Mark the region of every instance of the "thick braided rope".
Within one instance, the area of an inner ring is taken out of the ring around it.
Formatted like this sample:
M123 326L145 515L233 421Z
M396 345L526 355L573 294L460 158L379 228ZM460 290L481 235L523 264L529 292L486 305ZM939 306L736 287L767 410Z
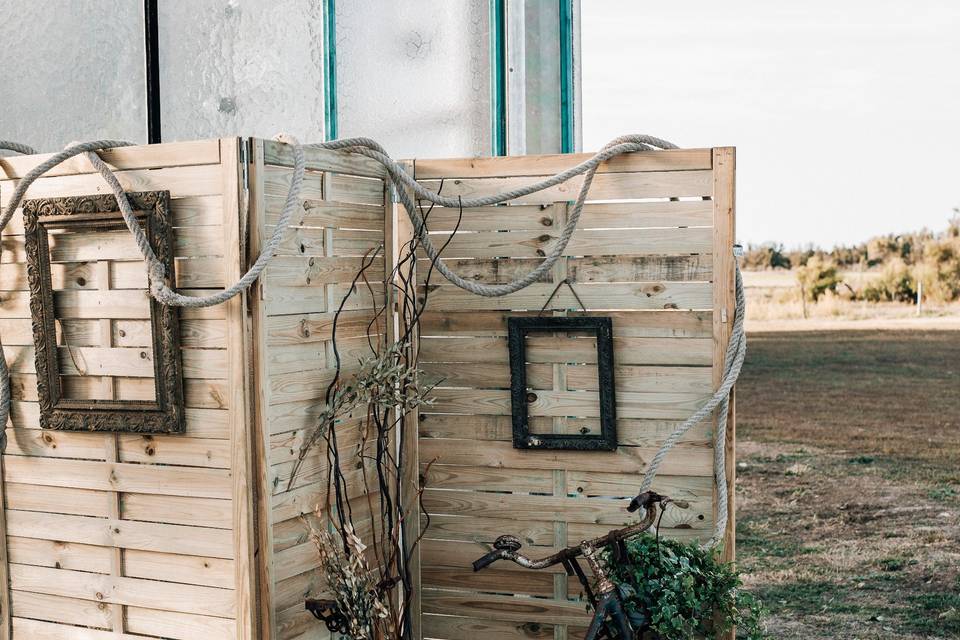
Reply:
M377 142L368 138L352 138L309 145L317 148L343 150L367 156L381 163L388 172L397 194L413 224L414 232L427 255L445 278L457 286L475 294L487 297L497 297L516 292L540 280L564 253L567 245L575 230L584 204L598 166L603 162L619 154L655 149L677 149L676 145L661 139L645 135L628 135L614 139L588 160L543 180L512 190L477 198L463 199L443 196L422 186L388 155ZM413 197L447 207L480 207L506 202L560 184L580 174L585 176L577 198L569 214L567 223L551 251L537 267L510 282L499 285L488 285L465 279L449 269L439 257L439 253L431 242Z
M727 418L731 391L741 371L746 354L746 336L744 328L745 306L745 297L740 269L735 259L735 315L731 335L726 349L724 375L720 385L711 398L682 424L674 430L661 446L649 464L640 488L641 492L649 490L664 459L687 431L707 418L715 410L719 410L717 418L717 427L714 439L714 473L718 489L717 502L717 516L713 536L707 546L715 546L721 542L725 533L727 518L728 494L725 453Z
M293 144L294 162L294 172L285 203L274 231L254 263L233 285L219 292L205 296L187 296L177 293L168 284L170 274L166 274L164 267L157 258L142 227L137 220L130 204L117 178L103 160L96 153L87 153L92 165L97 169L113 191L124 219L147 263L150 273L151 294L160 302L167 305L192 308L214 306L230 299L251 286L266 267L281 243L294 212L299 205L299 195L304 177L305 163L302 146Z
M36 154L37 152L34 148L28 145L20 143L14 141L0 140L0 149L11 150L21 154L27 155Z

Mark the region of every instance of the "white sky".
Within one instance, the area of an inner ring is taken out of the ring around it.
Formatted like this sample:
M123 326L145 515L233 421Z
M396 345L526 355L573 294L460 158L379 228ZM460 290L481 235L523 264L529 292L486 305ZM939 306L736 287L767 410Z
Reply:
M810 242L828 246L860 241L877 234L927 228L942 229L960 199L960 0L806 0L799 2L764 0L641 2L634 0L582 0L583 150L594 150L621 133L650 133L687 147L736 145L738 237L743 242L780 241L791 247Z

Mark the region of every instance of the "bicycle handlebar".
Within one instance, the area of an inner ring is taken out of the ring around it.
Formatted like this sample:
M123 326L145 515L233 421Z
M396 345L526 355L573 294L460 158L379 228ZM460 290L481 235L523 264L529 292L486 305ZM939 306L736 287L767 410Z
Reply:
M644 517L640 522L620 529L611 531L605 535L562 550L550 556L535 560L519 553L522 543L517 537L509 535L499 536L494 543L494 549L472 563L474 572L479 571L499 560L507 559L527 569L542 569L582 555L582 546L599 548L618 540L646 531L653 525L657 517L654 505L659 504L662 510L667 504L674 503L677 507L685 509L690 505L684 501L677 501L648 490L634 497L627 508L629 512L645 509Z
M497 560L504 559L503 552L497 549L493 550L472 563L473 571L477 572L485 568Z

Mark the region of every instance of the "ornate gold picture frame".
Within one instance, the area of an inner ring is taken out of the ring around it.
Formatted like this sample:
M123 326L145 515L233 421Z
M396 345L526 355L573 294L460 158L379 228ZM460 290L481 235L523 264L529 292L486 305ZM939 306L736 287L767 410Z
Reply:
M61 238L68 234L81 244L87 231L92 237L101 232L127 230L113 195L88 196L26 200L23 205L26 256L40 411L40 426L45 429L145 433L182 433L185 427L178 308L160 305L145 289L126 289L123 295L148 297L151 352L135 347L133 352L122 351L111 342L118 315L105 312L102 318L89 319L84 312L84 321L104 323L107 345L100 344L101 353L115 353L143 359L145 369L152 358L153 399L74 398L64 392L64 351L77 366L73 349L66 341L67 332L58 317L52 277L51 231ZM165 266L169 278L173 273L173 254L168 191L127 193L127 195L157 257ZM147 377L136 380L142 388ZM107 373L106 384L115 385Z

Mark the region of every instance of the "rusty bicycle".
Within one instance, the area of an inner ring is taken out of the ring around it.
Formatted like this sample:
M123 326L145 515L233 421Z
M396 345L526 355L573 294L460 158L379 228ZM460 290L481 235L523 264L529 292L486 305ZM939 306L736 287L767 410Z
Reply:
M473 571L479 571L500 560L508 560L524 568L538 570L561 564L569 576L576 576L583 587L594 612L584 640L599 640L603 638L614 640L632 640L646 631L646 623L634 624L627 616L620 591L611 579L608 563L622 561L627 557L626 540L646 531L656 524L669 504L685 509L689 507L688 503L649 491L634 496L627 508L628 512L644 511L644 516L639 522L620 529L613 530L602 536L584 541L540 559L533 559L521 553L522 543L515 535L502 535L496 539L490 552L473 562ZM580 563L579 558L584 559L593 575L593 585ZM610 548L609 560L601 551ZM608 628L608 619L613 626Z

